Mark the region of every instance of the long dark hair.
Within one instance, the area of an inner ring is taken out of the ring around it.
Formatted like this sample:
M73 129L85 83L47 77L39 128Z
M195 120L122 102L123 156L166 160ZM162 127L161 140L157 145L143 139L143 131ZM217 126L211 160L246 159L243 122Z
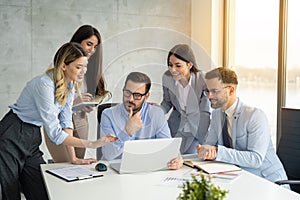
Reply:
M190 70L190 72L196 73L199 71L194 54L192 50L189 46L190 45L183 44L180 44L176 45L170 50L168 54L167 61L168 66L170 65L169 63L169 59L171 55L173 55L177 58L188 63L192 63L193 65Z
M102 41L100 33L96 28L90 25L84 25L80 27L79 27L73 35L70 41L72 42L76 42L80 44L83 40L87 39L94 35L97 37L98 41L98 46L95 53L89 58L87 70L86 74L87 92L88 92L95 95L103 96L108 93L103 75L102 70L103 51L102 50Z

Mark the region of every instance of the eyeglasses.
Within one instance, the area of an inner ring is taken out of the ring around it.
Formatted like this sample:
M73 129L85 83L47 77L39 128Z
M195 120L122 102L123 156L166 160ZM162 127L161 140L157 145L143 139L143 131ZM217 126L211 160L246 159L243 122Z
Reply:
M209 95L209 93L213 96L217 95L221 90L215 89L210 90L206 89L204 91L204 95L207 96ZM223 89L231 87L232 86L226 86L221 89Z
M144 93L144 94L132 92L126 89L123 89L123 96L128 98L132 95L134 100L142 100L140 99L148 93L149 92Z

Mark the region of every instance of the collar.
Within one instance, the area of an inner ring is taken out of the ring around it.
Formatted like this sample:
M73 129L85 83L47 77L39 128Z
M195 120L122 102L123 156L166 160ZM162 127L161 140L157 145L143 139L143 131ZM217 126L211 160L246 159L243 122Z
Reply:
M235 110L237 106L238 99L236 98L235 102L224 112L228 115L227 116L231 118L234 114Z

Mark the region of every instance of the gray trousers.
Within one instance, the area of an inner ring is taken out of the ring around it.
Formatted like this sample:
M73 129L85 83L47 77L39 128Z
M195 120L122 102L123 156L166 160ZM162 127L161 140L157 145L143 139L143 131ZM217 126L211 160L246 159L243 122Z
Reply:
M40 127L31 124L25 123L18 118L19 117L10 110L0 122L0 182L3 200L19 200L21 189L27 200L44 200L48 199L46 190L41 173L40 164L44 164L45 162L42 157L43 153L39 149L42 140L41 138Z

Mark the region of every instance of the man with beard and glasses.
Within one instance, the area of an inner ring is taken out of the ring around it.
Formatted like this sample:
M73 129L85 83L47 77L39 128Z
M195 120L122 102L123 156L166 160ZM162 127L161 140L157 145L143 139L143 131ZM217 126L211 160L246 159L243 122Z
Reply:
M205 77L207 88L204 93L209 99L213 109L211 123L206 139L203 145L197 145L197 151L201 160L215 160L235 164L247 171L273 182L287 179L285 171L282 164L279 159L272 144L270 130L267 117L263 111L257 108L251 107L243 103L236 95L236 91L238 83L238 79L236 73L231 69L223 67L219 67L206 73Z
M117 105L113 107L104 110L102 114L100 123L101 137L112 133L120 139L112 145L106 145L102 150L103 155L102 159L107 160L120 159L122 155L125 141L131 140L148 139L171 138L170 130L166 121L163 110L159 107L150 104L146 102L150 95L149 91L151 86L151 82L149 77L146 74L138 72L132 72L127 76L123 90L123 103ZM178 169L183 165L183 160L181 156L179 156L168 163L168 167L171 169Z

